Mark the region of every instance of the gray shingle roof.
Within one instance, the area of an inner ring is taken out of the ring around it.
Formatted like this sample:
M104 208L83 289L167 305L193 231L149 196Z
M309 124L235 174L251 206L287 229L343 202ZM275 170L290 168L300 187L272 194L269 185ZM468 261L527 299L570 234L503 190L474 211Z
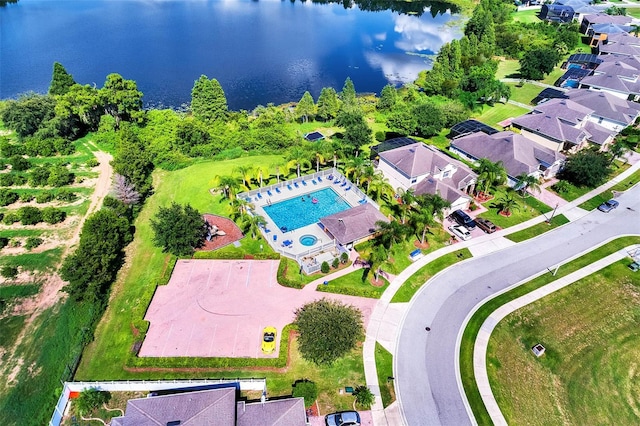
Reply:
M626 100L603 91L579 89L575 89L566 92L566 95L573 101L582 105L586 105L594 111L594 116L601 117L618 122L626 126L630 124L637 118L640 113L640 104Z
M417 143L410 145L387 151L380 153L380 159L389 163L408 177L415 177L426 174L436 174L453 161L453 160L440 153L436 150L422 143Z
M608 141L610 138L616 134L616 132L607 129L595 123L591 122L587 122L584 128L589 134L588 141L601 145Z
M514 178L522 173L531 173L539 169L541 162L549 165L566 157L521 135L508 131L492 135L488 135L480 133L460 138L452 142L451 146L464 152L477 159L487 158L493 162L502 161L510 177Z
M605 13L598 13L596 14L586 15L582 18L590 24L604 24L606 23L619 24L623 25L631 22L632 20L631 16L613 15L609 15Z
M246 404L242 402L238 402L237 409L238 407L237 426L253 426L257 425L268 426L302 426L306 425L306 415L303 398L288 398L286 399L268 401L264 403L258 402Z
M598 51L602 54L617 54L629 56L630 55L638 55L640 52L640 39L628 33L617 33L608 35L607 39L598 43Z
M358 206L320 219L322 224L334 237L340 244L345 245L366 237L374 233L376 228L375 223L378 221L384 221L389 222L387 218L371 204L366 203Z
M515 127L528 130L535 133L542 135L558 142L568 142L574 144L579 144L589 136L587 133L570 125L562 120L547 114L533 112L535 113L526 114L516 118L511 122Z
M413 186L415 195L419 195L428 194L437 195L451 203L452 203L462 197L470 198L466 193L440 180L428 177Z
M535 106L534 111L564 120L575 125L585 120L594 110L568 99L553 99Z
M223 426L227 425L231 426L235 425L236 407L236 389L232 387L218 389L199 391L129 400L127 404L125 416L121 418L123 426L165 426L168 422L179 421L181 426L196 426L213 424Z

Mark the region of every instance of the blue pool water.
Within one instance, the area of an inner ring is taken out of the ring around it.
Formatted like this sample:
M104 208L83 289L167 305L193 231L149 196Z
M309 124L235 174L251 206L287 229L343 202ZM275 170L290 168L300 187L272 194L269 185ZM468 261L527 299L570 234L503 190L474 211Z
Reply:
M339 195L331 188L324 188L324 189L308 193L303 196L296 197L263 207L265 212L275 223L277 227L281 229L284 227L289 231L297 229L317 222L320 218L349 209L351 206ZM312 202L313 198L319 200L315 204Z
M307 246L313 246L318 240L318 238L313 235L303 235L299 240L302 245Z

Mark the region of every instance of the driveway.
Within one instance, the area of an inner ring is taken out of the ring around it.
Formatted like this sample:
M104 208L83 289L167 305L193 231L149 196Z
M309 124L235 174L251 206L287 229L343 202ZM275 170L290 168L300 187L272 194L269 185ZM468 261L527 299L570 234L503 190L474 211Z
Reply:
M277 282L278 260L178 260L168 285L158 287L145 317L151 323L139 355L149 357L277 357L282 328L294 320L294 311L305 304L324 297L355 306L362 311L365 329L377 299L373 299L300 290L280 286ZM264 355L261 351L261 332L266 325L278 328L278 349L273 355Z
M420 291L414 298L402 324L394 359L396 391L402 409L404 422L409 425L464 425L472 423L463 399L461 385L458 381L458 357L456 344L461 335L466 316L484 299L533 275L550 268L619 235L632 234L640 235L640 187L636 186L619 197L620 208L608 214L595 211L578 220L536 238L481 257L470 259L439 275Z

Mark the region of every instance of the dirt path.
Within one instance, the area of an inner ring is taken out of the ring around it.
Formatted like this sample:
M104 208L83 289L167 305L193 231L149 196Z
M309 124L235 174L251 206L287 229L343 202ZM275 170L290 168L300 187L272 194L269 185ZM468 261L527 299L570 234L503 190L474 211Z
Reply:
M10 352L6 362L0 369L0 377L8 377L6 385L10 386L15 376L14 372L16 366L21 366L25 361L15 358L16 350L30 331L31 326L41 313L55 305L63 296L58 295L65 284L56 272L45 277L40 291L36 296L27 299L18 306L14 307L13 312L28 315L28 317ZM87 217L99 209L104 199L108 194L111 186L113 171L110 163L113 157L109 154L98 150L96 146L91 143L91 148L95 149L93 153L99 162L99 176L96 182L95 189L90 198L90 205L85 214L80 220L70 239L59 243L64 246L63 259L78 242L82 227Z

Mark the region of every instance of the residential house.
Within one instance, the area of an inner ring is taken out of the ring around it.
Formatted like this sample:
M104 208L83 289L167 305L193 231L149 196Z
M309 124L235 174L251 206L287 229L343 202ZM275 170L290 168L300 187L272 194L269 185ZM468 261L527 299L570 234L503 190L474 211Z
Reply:
M319 220L321 227L342 246L349 248L357 244L373 237L377 231L376 223L380 221L389 222L389 219L371 204L365 203L358 206L324 217Z
M393 188L406 190L413 188L416 195L427 194L437 194L451 203L451 210L468 209L471 199L469 195L473 190L477 181L477 176L469 167L439 151L434 147L416 142L415 143L380 153L377 167L389 181Z
M270 426L308 426L303 398L290 398L261 402L250 403L237 400L235 387L224 388L196 391L128 400L124 416L112 418L110 426L152 426L165 425L169 426L188 425L251 426L259 425Z
M608 38L613 36L617 34L621 34L628 33L632 30L632 27L628 25L624 25L608 23L601 24L594 24L588 29L589 45L592 48L596 47L599 43L607 42Z
M574 12L573 21L581 22L582 18L586 15L595 14L600 12L601 10L595 7L591 6L591 0L556 0L553 4L560 5L569 6L573 8Z
M636 100L640 99L640 61L633 56L628 56L619 54L602 56L603 62L593 71L592 75L583 78L580 82L580 88L584 89L591 88L595 90L602 90L623 99ZM640 46L638 52L640 55Z
M580 25L580 33L585 35L589 35L589 30L591 30L592 26L598 24L608 24L627 25L632 22L633 18L629 16L617 15L609 15L603 12L589 15L583 15Z
M554 4L546 4L542 5L541 10L539 14L539 19L546 21L560 23L568 23L572 21L574 17L575 13L574 9L570 6L568 6L552 3Z
M558 152L565 151L577 151L590 142L603 147L612 142L615 133L591 121L589 116L594 112L590 108L581 105L569 99L553 99L536 106L530 113L512 119L512 126L520 130L521 134L543 146Z
M553 178L561 169L565 159L564 155L547 147L543 146L524 136L510 131L505 131L489 135L481 131L452 141L449 150L471 161L476 162L482 158L486 158L493 162L502 162L508 174L508 184L513 187L517 185L518 181L516 177L524 173L543 179Z
M606 91L587 89L568 90L565 94L569 99L581 105L587 106L594 111L588 117L589 120L607 129L618 132L632 124L640 117L640 104L616 96Z
M627 56L635 56L640 55L640 39L628 33L618 33L614 34L610 34L595 47L595 53L602 55L608 55L615 54Z

